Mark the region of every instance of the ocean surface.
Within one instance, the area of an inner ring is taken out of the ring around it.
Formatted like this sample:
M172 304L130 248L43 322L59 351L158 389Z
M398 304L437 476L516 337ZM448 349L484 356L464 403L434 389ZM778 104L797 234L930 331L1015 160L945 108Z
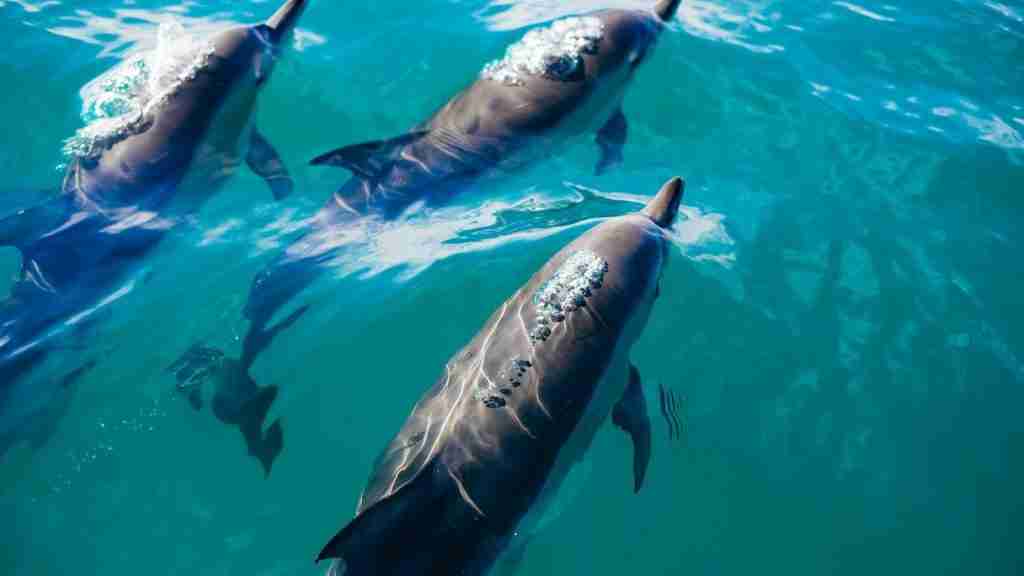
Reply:
M296 193L275 203L262 181L243 169L188 225L179 227L104 309L64 368L93 364L44 415L36 437L11 447L0 459L0 575L313 575L325 572L312 558L351 517L375 457L455 352L554 251L603 219L635 210L670 176L683 175L689 184L660 298L632 358L645 379L654 425L654 451L645 489L633 496L629 439L609 426L598 435L574 498L527 552L519 574L658 575L1020 574L1024 566L1024 257L1024 2L1017 0L687 0L635 80L624 103L631 133L622 166L595 177L596 148L587 136L511 177L481 184L443 207L420 211L375 230L292 305L311 309L261 356L251 372L258 384L281 386L272 416L283 422L285 447L267 480L235 430L188 406L166 369L196 341L238 354L249 283L349 175L343 170L308 166L308 159L341 145L396 136L429 115L532 26L603 7L648 7L643 0L444 0L312 3L261 98L258 122L296 178ZM164 48L160 28L200 35L225 24L263 20L276 7L273 1L0 0L0 217L38 202L59 188L68 140L103 114L94 83L125 61ZM658 385L676 392L686 430L673 441L656 407ZM1 248L0 293L5 295L20 265L16 250Z

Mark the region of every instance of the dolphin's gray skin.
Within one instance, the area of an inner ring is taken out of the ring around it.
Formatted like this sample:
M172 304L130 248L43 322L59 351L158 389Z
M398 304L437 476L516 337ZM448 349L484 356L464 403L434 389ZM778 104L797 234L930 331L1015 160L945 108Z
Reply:
M488 66L480 78L408 133L393 139L347 146L313 159L312 164L346 167L354 174L314 217L309 231L253 280L245 313L250 325L244 340L241 364L248 367L284 326L270 326L275 315L291 299L317 279L338 245L338 230L362 217L393 218L418 201L435 205L443 203L479 178L513 170L556 151L566 140L595 130L603 153L597 170L604 170L619 160L626 135L626 121L621 109L623 95L638 65L649 55L662 29L675 16L680 0L661 0L653 11L609 10L559 22L547 29L533 31L511 49L504 60ZM545 65L522 68L527 63L521 56L525 45Z
M682 181L677 178L666 184L642 212L610 220L566 246L494 313L472 341L449 361L435 386L420 399L400 431L382 453L359 502L356 518L327 544L317 559L342 559L333 572L350 576L475 576L487 573L507 550L512 560L532 534L570 469L577 463L608 416L631 435L634 446L634 489L640 490L650 455L650 427L638 371L629 363L629 350L643 330L655 300L668 251L665 229L673 224L682 196Z
M193 75L183 79L165 99L148 109L126 129L70 163L59 195L44 204L0 219L0 246L18 247L23 258L20 278L8 299L0 303L0 437L14 437L36 406L50 396L60 379L26 379L55 346L53 335L67 331L118 289L180 217L198 209L209 197L244 152L251 168L266 178L277 198L291 192L291 182L275 151L251 124L258 89L267 78L284 40L305 8L306 0L288 0L263 24L230 28L210 38L210 50L195 66Z

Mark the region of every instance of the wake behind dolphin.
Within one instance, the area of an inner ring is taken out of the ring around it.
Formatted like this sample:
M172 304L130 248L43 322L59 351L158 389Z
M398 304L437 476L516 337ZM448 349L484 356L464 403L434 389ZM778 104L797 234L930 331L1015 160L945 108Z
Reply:
M18 247L22 258L21 272L9 298L0 304L0 439L16 437L39 405L44 405L62 378L40 378L29 383L26 379L60 343L54 341L86 312L109 300L182 217L199 210L244 158L251 169L265 178L275 197L285 197L292 189L291 181L275 150L253 125L258 91L269 76L285 40L305 7L305 0L287 0L265 23L249 26L239 26L220 32L190 52L175 66L154 65L152 81L135 87L138 106L113 115L96 130L78 133L70 148L73 154L59 192L47 202L0 219L0 245Z
M576 18L565 19L527 33L522 40L509 47L504 57L485 66L476 80L425 121L399 137L345 146L317 157L312 164L347 168L353 176L331 197L311 221L309 230L254 279L244 311L249 324L243 343L239 366L247 368L288 324L274 321L276 315L289 301L318 279L346 239L342 231L361 218L392 220L414 204L440 205L482 178L507 174L553 153L573 138L593 132L602 153L596 169L601 172L621 161L628 126L621 106L625 91L639 65L649 56L661 31L675 15L680 0L661 0L652 11L607 10Z
M466 347L452 357L434 386L420 399L400 431L381 454L358 504L356 518L327 543L317 560L339 559L330 573L351 576L481 576L493 568L512 569L537 531L568 475L583 458L599 428L610 415L615 425L630 435L634 447L633 489L641 490L651 455L651 428L639 370L629 362L630 349L642 333L660 291L660 280L670 247L666 232L676 219L683 192L682 180L676 178L665 184L643 211L613 219L596 227L558 252L518 291L500 306Z

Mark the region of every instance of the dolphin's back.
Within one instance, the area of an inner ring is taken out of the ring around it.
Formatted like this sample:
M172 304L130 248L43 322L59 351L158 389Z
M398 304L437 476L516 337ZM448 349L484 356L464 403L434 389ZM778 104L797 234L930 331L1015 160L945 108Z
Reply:
M604 286L596 281L585 306L569 310L552 332L545 332L538 319L547 314L543 295L556 293L551 286L586 277L576 272L596 269L592 251L618 251L623 235L644 234L640 218L603 226L557 253L529 282L495 312L470 344L452 358L435 385L421 398L402 428L379 458L359 505L356 518L328 543L317 559L341 558L347 576L484 574L514 536L517 526L544 491L564 445L578 425L597 386L608 367L637 298L623 289L615 272L608 271ZM635 254L614 254L620 262L652 257L658 241L641 239Z
M499 408L481 391L486 378L499 378L497 366L509 362L508 350L493 337L510 332L506 323L512 320L505 305L485 326L478 337L453 358L436 384L423 396L396 437L381 454L359 504L357 517L330 541L318 559L341 558L346 576L485 574L497 557L517 524L541 490L557 454L559 428L549 419L541 419L539 409L528 400L528 383L520 386L522 401L509 397L507 408ZM529 433L517 423L532 422ZM518 412L513 420L510 409Z
M519 78L521 86L510 86L492 78L482 77L435 114L426 124L433 130L447 131L473 137L507 139L514 136L530 135L537 136L558 125L577 109L594 92L609 73L621 67L631 56L640 56L656 38L660 26L651 13L632 10L606 10L589 16L602 21L603 33L595 51L581 53L582 65L578 74L567 78L551 78L540 75L522 73Z
M159 206L183 179L193 159L219 112L250 64L245 58L259 50L260 40L256 29L245 26L221 32L209 54L198 54L194 73L186 78L122 135L91 157L74 162L65 184L66 191L73 193L86 204L105 207L131 205ZM251 113L251 105L237 112L239 117L248 117Z

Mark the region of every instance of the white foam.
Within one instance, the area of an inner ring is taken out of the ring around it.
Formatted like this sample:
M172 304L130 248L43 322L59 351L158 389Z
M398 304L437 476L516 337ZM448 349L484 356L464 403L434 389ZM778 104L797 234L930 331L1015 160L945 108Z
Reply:
M874 20L882 22L895 22L895 19L890 17L885 16L872 11L853 3L842 1L836 1L832 3L851 12L865 17Z
M81 115L85 125L72 137L65 141L64 152L68 157L88 157L96 154L111 143L145 129L155 113L187 82L193 78L208 62L213 53L213 45L184 30L184 26L176 20L167 20L160 24L156 35L157 41L154 49L134 55L85 85L79 93L83 103Z
M500 60L487 64L481 73L482 77L510 85L523 85L525 76L541 76L551 79L564 79L570 77L581 66L583 54L596 51L604 33L604 26L600 19L593 17L561 19L548 27L531 30L520 41L509 46L504 57Z
M688 0L679 7L677 18L687 33L707 39L735 45L757 53L770 53L783 51L784 47L777 44L752 42L747 36L750 31L760 34L765 33L768 26L763 22L773 20L764 14L764 8L771 3L765 0L740 0L734 9L709 0ZM594 11L595 3L591 0L493 0L481 14L488 14L482 17L492 30L510 30L525 27L575 14L583 14ZM652 0L610 0L599 4L601 8L650 11L654 4Z
M20 6L25 11L31 13L37 13L48 7L56 6L62 4L56 0L45 0L36 4L31 3L26 0L10 0L6 1L0 0L0 7L2 7L9 3Z
M611 217L636 211L650 200L649 196L601 191L566 183L577 195L569 198L529 189L512 198L502 197L477 205L451 205L429 210L420 205L411 206L402 217L391 220L362 218L306 238L288 249L292 257L306 257L337 249L330 263L338 277L356 276L365 279L395 271L397 282L406 282L438 263L459 255L493 252L526 242L532 243L573 230L589 228ZM680 210L682 216L668 233L668 240L685 258L729 267L735 260L735 244L724 225L723 215L684 205ZM277 252L312 222L299 211L291 210L283 214L276 213L261 227L252 229L252 237L230 239L254 247L253 258ZM581 205L585 211L588 198L598 198L603 205L620 205L621 209L578 219L579 210L566 210L567 206ZM208 245L228 231L219 230L196 237L195 243ZM516 225L504 229L510 214L516 214ZM250 222L262 216L257 214L243 220Z

